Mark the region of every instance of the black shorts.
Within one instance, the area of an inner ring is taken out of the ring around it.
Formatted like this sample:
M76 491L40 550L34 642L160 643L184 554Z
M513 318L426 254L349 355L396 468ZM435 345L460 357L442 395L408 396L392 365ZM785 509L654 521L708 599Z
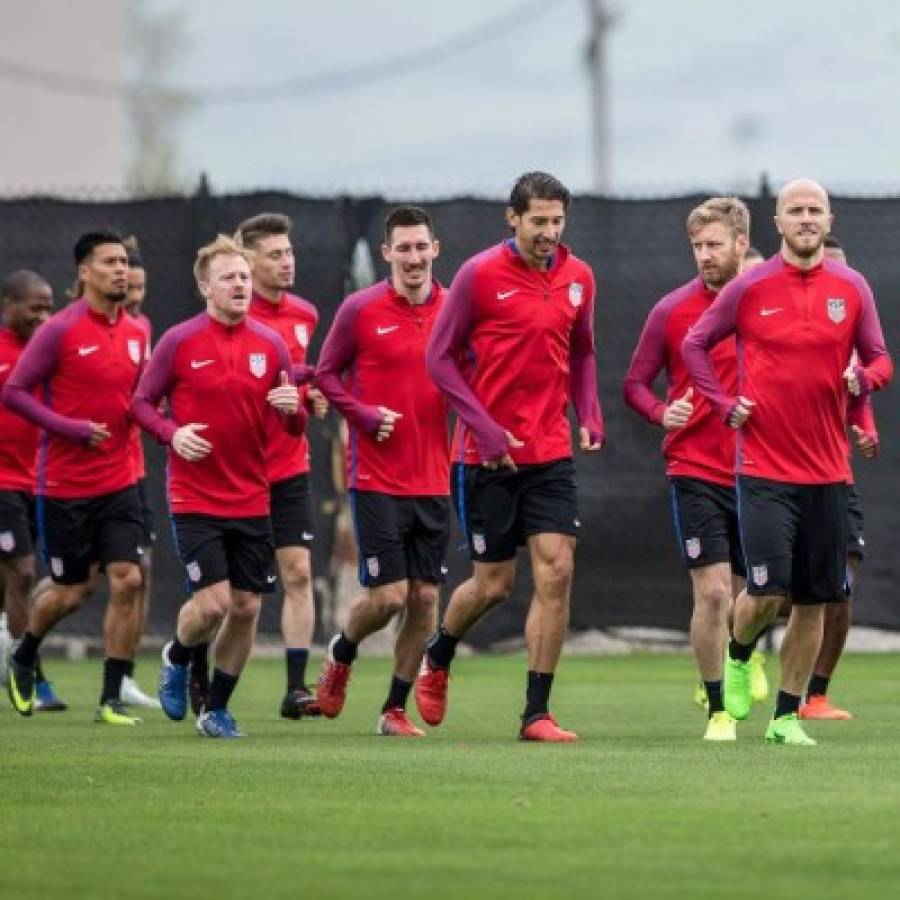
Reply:
M467 540L472 560L478 562L500 562L514 558L518 546L524 545L530 536L543 533L576 535L579 527L574 463L570 458L539 465L521 465L515 472L505 468L492 470L477 464L454 464L452 478L454 503L457 516Z
M444 564L450 535L450 515L448 498L439 496L406 497L353 489L349 492L359 556L359 580L362 585L369 588L410 579L438 584L444 581L446 573Z
M143 522L137 490L133 485L119 491L88 498L67 499L44 497L38 497L38 523L51 577L58 584L82 584L89 579L91 565L99 563L102 569L109 563L118 562L139 563L142 554Z
M734 574L745 577L745 569L741 546L735 489L698 478L697 477L670 477L669 483L673 523L677 542L683 561L689 570L719 563L729 563Z
M196 513L181 513L173 515L173 529L177 551L186 570L190 591L193 592L223 581L228 581L233 588L255 593L261 593L273 590L277 577L275 570L274 548L269 517L226 518Z
M746 560L748 593L757 596L790 596L794 604L840 602L843 598L847 550L847 493L845 484L799 485L743 476L738 478L738 498L742 543Z
M847 491L848 550L848 556L853 556L862 561L865 555L864 524L864 519L857 488L852 484L847 484Z
M314 528L313 507L309 475L304 473L270 484L270 514L275 548L292 547L310 547L314 539Z
M143 531L142 546L149 547L155 542L156 538L154 515L152 507L149 500L149 488L146 477L137 480L136 486L141 512L143 523Z
M35 501L33 495L27 491L3 490L0 493L0 560L4 560L33 555L37 536L35 513Z

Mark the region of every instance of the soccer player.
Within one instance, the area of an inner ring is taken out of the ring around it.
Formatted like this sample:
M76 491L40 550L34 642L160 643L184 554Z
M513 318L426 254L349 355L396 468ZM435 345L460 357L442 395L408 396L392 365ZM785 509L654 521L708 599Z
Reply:
M419 737L425 734L409 720L405 707L428 637L436 625L439 585L444 579L444 560L449 537L449 444L446 402L428 377L425 365L425 347L444 299L443 289L432 277L432 264L440 249L429 215L417 207L399 206L386 216L382 255L390 267L390 278L348 297L340 307L323 347L315 379L325 394L350 425L349 455L350 493L358 547L360 581L367 591L352 607L343 630L331 641L316 695L323 714L335 718L343 707L352 664L362 639L386 626L395 615L403 613L396 641L394 673L376 730L382 735Z
M0 493L0 588L5 604L11 638L19 639L27 627L28 599L35 582L35 550L36 526L34 493L36 484L39 428L0 404ZM2 326L0 330L0 390L9 377L26 345L37 329L53 311L52 289L41 276L31 270L20 270L9 274L2 287ZM42 670L40 656L35 655L35 710L40 711L64 711L68 706L57 696ZM3 659L1 677L6 684L8 659Z
M43 542L49 561L52 588L35 596L21 644L10 659L8 691L15 710L26 717L33 712L36 653L42 640L57 622L80 607L93 590L98 571L105 570L110 590L104 626L105 661L102 687L95 721L117 725L133 725L140 721L130 715L120 701L121 684L134 650L133 617L140 587L139 552L142 525L130 444L130 400L146 354L146 333L122 309L127 293L127 254L121 238L111 231L96 231L81 235L73 250L83 296L50 318L27 344L2 393L8 407L48 433L37 478Z
M133 414L142 427L169 448L169 504L177 547L194 594L180 609L175 637L163 648L159 695L164 712L174 721L185 718L187 707L187 669L193 645L215 638L215 667L205 706L196 723L201 736L232 739L243 736L227 707L252 648L262 592L275 581L266 460L269 415L299 434L306 420L295 384L290 383L291 364L286 346L277 334L246 316L251 300L251 253L229 237L222 235L198 251L193 273L206 306L205 311L167 331L160 340L134 396ZM169 418L159 412L158 403L167 399Z
M588 453L599 450L603 442L603 423L598 397L593 332L595 282L591 270L561 242L571 195L553 175L532 171L519 177L512 190L505 218L514 236L468 260L457 274L434 329L428 349L428 370L459 416L460 463L454 466L453 496L473 561L473 576L455 589L440 628L428 645L416 686L416 701L426 723L439 725L446 712L448 672L458 642L491 607L507 599L515 577L517 545L527 544L535 587L527 618L528 668L526 698L519 736L528 741L575 741L577 734L559 727L549 712L549 697L567 628L578 520L575 475L566 406L571 400L580 424L580 448Z
M315 621L311 571L311 545L314 539L315 527L310 484L309 448L306 434L292 435L271 418L267 458L273 538L283 594L282 631L285 643L286 689L280 708L280 716L291 719L320 714L314 696L306 683L306 670ZM263 213L240 223L235 238L253 252L252 275L254 291L248 315L278 332L287 346L294 366L303 366L318 320L317 310L311 302L289 293L295 278L295 260L291 238L292 222L286 215ZM304 388L305 403L322 419L327 411L327 404L317 387Z
M775 222L782 239L781 252L728 284L684 340L683 359L697 386L723 421L740 429L737 484L743 548L748 571L747 589L736 600L724 682L725 708L735 719L745 719L750 707L749 658L754 640L777 612L783 598L790 596L793 604L781 651L781 684L774 716L766 731L767 742L806 746L816 743L805 734L798 717L799 703L821 643L824 604L841 602L847 546L846 521L847 440L845 430L848 395L862 396L887 384L893 371L869 285L859 273L824 258L823 243L833 220L826 191L814 181L799 178L786 184L777 196ZM717 377L711 357L712 348L733 333L740 345L738 394L728 392ZM855 347L860 365L847 365Z
M711 741L730 741L736 738L735 722L723 708L722 673L734 579L742 584L745 575L738 524L734 480L736 433L721 421L704 397L694 395L693 382L682 361L681 348L686 333L714 301L720 290L741 271L749 239L750 216L746 206L737 198L713 197L691 211L686 222L699 276L662 298L649 314L624 382L624 399L635 411L667 432L663 443L675 531L681 556L691 575L694 603L691 624L691 642L708 703L709 719L704 738ZM726 392L737 393L737 353L734 338L727 339L714 350L715 371ZM664 367L667 375L666 401L660 400L652 390L653 382Z

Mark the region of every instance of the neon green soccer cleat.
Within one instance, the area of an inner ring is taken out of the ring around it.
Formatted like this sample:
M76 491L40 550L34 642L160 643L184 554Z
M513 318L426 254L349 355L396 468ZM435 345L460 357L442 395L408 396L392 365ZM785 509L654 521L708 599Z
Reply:
M769 686L767 676L765 670L765 655L762 651L754 650L750 659L750 692L751 698L754 703L758 703L764 701L769 695Z
M817 742L808 736L802 728L799 718L795 712L771 720L766 730L765 739L766 743L800 746L815 746Z
M710 717L704 737L704 741L723 742L731 742L736 741L736 722L726 711L720 711L715 713Z
M693 702L699 707L705 711L708 711L709 707L709 702L706 689L703 683L700 683L695 689L693 697Z
M142 723L143 719L130 715L126 707L119 699L104 702L97 710L94 719L95 723L101 723L113 725L124 725L131 726Z
M13 655L8 657L7 670L8 679L7 684L7 692L14 709L22 716L30 716L34 713L35 701L35 670L33 666L25 666L18 663Z
M750 711L751 703L750 676L751 663L733 659L729 656L725 659L724 672L724 693L723 698L725 710L735 719L739 721L746 719Z

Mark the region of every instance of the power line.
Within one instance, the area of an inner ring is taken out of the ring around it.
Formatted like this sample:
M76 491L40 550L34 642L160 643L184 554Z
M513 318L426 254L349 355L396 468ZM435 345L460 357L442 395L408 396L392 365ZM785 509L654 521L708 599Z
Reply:
M273 102L301 94L305 96L367 86L428 68L505 36L516 29L532 23L569 0L524 0L505 12L468 27L426 48L409 51L389 58L352 67L251 85L245 83L195 88L154 83L138 84L50 70L26 63L0 58L0 79L39 87L65 94L124 100L153 93L184 97L199 105L230 105Z

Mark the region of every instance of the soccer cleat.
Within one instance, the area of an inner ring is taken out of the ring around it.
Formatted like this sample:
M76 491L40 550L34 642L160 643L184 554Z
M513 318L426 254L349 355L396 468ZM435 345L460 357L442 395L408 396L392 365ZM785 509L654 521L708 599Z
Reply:
M425 733L410 721L405 710L396 706L385 711L379 718L376 733L380 735L389 736L412 737L424 737Z
M305 717L320 717L322 713L317 701L316 697L310 689L306 687L292 689L286 693L282 701L280 711L281 717L296 720Z
M105 701L97 710L94 717L94 722L115 725L131 726L142 723L142 719L131 715L123 703L119 699Z
M189 673L188 691L192 713L197 717L201 714L207 702L209 690L209 678L208 673L204 666L199 668L191 666Z
M49 681L38 681L36 684L34 709L39 712L66 711L68 706L54 691L52 685Z
M246 737L245 733L240 730L230 712L226 709L201 712L197 719L196 726L198 733L202 736L212 738L232 739Z
M709 707L709 702L705 686L701 683L695 688L693 700L696 705L705 711L708 711Z
M431 726L439 726L446 714L448 697L449 670L431 666L427 653L423 657L419 672L414 687L416 704L420 715L424 722Z
M765 741L768 743L798 746L815 746L817 742L808 736L802 728L797 713L790 713L770 721L765 734Z
M319 678L317 690L317 703L322 714L328 718L335 718L341 713L346 697L347 686L351 675L351 665L335 661L332 655L332 648L338 638L337 634L329 644L322 671Z
M764 701L769 695L769 685L765 669L765 656L762 651L754 650L751 655L750 660L750 693L752 702L758 703Z
M126 676L123 679L120 691L120 698L121 702L127 705L144 707L151 709L160 709L160 703L157 699L149 696L142 691L134 678Z
M34 713L35 697L35 671L33 666L23 666L16 661L15 656L11 655L8 660L7 675L7 692L10 700L15 710L24 716L30 716Z
M799 707L799 718L805 720L853 720L853 715L848 711L834 706L825 695L813 695L808 697L806 702Z
M523 723L519 733L519 739L526 741L551 742L573 742L577 740L577 733L559 728L554 718L549 714L543 714L530 719L527 723Z
M168 653L171 642L162 647L162 661L159 678L158 695L161 706L166 715L172 720L179 721L184 720L187 709L187 685L188 673L187 666L181 666L170 663Z
M726 711L720 711L713 713L709 720L703 740L717 742L732 742L736 740L736 722Z
M727 656L725 661L724 670L723 700L725 709L737 721L746 719L749 713L751 704L750 675L751 662L743 662Z

